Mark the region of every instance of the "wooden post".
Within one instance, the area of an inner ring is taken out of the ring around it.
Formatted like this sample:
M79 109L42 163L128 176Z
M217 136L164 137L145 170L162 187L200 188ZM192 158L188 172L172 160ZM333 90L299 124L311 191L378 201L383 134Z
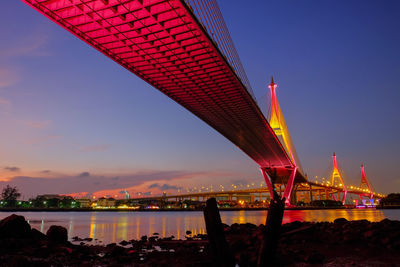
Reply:
M206 201L206 206L204 210L204 215L206 226L207 233L209 241L211 251L213 255L212 255L217 266L230 267L235 266L235 262L233 257L229 249L227 241L226 241L220 216L216 200L215 198L211 198Z
M280 199L279 195L274 190L274 199L271 200L266 221L266 228L264 232L264 240L261 246L258 260L257 265L258 267L271 266L276 266L275 262L276 260L276 252L278 245L280 233L284 211L285 203L285 199Z
M278 245L282 222L284 213L285 203L285 198L281 198L277 193L274 185L277 177L275 169L269 176L273 190L273 195L270 203L264 231L263 236L263 241L259 249L259 252L257 264L258 267L272 266L276 266L276 252Z

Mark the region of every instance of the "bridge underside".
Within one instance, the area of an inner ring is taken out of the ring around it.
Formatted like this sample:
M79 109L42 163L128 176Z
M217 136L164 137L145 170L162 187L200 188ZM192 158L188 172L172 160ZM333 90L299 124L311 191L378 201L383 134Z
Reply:
M189 6L182 0L26 0L22 0L116 62L149 83L193 113L226 137L262 167L277 168L281 176L285 176L285 168L294 168L293 164L254 100L205 29L193 14ZM297 179L304 180L303 174L299 174Z

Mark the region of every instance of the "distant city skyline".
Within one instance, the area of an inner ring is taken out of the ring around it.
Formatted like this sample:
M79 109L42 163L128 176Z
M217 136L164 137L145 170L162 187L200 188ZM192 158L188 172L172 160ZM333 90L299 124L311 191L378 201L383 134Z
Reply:
M221 185L260 183L264 181L256 164L235 146L195 116L138 78L70 34L20 1L5 0L0 11L1 32L0 61L0 189L7 184L18 186L22 194L28 197L43 193L113 195L127 189L133 198L137 192L156 194L167 191L212 185L217 188ZM400 20L398 16L400 5L399 1L306 1L256 1L249 6L240 1L219 0L220 7L261 109L267 117L269 92L267 86L272 75L278 85L277 95L297 152L304 169L310 179L327 177L332 169L332 153L336 152L338 162L346 182L358 185L361 181L360 164L364 164L367 175L376 191L387 193L400 191L400 176L397 171L400 125L399 121L400 77Z

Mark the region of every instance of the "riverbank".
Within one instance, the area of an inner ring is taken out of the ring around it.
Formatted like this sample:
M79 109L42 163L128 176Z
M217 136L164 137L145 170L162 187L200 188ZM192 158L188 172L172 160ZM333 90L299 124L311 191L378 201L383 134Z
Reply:
M62 227L50 227L46 236L36 229L32 229L22 216L11 215L0 222L0 266L132 266L203 266L208 265L213 266L206 235L194 235L187 231L185 240L176 240L173 236L162 238L156 233L149 237L144 235L140 240L129 240L102 246L92 239L75 237L72 242L67 240L67 230ZM379 222L372 223L365 220L349 221L342 219L337 219L334 223L322 222L314 223L297 221L283 225L278 252L278 261L281 266L308 266L314 264L321 266L325 265L334 266L399 266L400 260L400 222L386 219ZM225 232L229 246L239 266L254 266L257 258L258 249L264 227L251 224L224 225Z

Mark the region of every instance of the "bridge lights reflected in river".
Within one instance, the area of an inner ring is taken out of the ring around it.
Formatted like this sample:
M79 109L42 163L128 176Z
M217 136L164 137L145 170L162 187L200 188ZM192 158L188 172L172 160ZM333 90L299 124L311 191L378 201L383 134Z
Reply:
M155 233L159 233L159 237L168 237L172 235L178 239L184 239L187 230L191 231L193 235L206 233L204 222L203 213L196 211L170 212L161 212L157 211L149 212L131 212L127 211L113 212L19 212L16 214L23 215L28 220L31 226L45 233L51 225L60 225L68 229L69 238L76 236L83 238L89 237L96 239L104 244L126 240L139 239L144 235L151 236ZM380 221L386 218L400 220L400 210L353 209L340 209L336 210L286 210L283 219L283 223L289 223L297 220L302 221L332 221L341 217L351 220L357 220L366 219L370 221ZM221 218L223 222L229 225L236 223L251 223L256 225L264 224L267 214L266 210L243 211L221 211ZM10 212L0 212L0 219L13 214Z

